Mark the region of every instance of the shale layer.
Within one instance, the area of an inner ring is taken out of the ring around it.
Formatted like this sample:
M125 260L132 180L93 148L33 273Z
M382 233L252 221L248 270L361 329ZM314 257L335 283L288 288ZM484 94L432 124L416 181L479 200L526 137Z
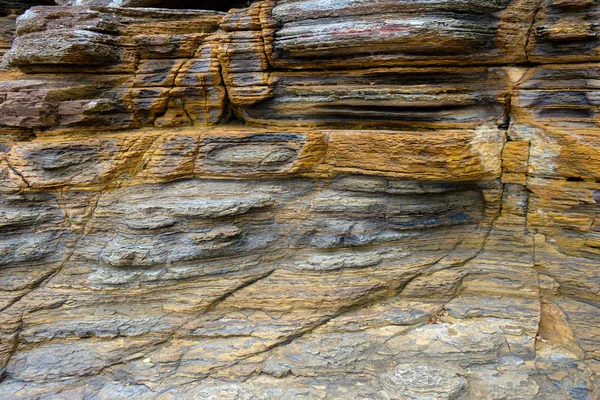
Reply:
M264 0L226 11L181 9L203 2L60 0L61 6L46 6L44 1L10 1L0 9L0 53L4 53L0 88L0 398L13 399L506 399L600 399L600 89L600 4L591 0ZM222 9L247 2L219 2Z

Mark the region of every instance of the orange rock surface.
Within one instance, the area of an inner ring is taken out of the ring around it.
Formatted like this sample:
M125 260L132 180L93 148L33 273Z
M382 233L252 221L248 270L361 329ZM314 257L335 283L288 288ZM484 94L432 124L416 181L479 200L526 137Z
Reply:
M4 52L0 83L0 398L15 399L416 399L600 399L600 161L600 60L596 2L587 0L269 0L249 2L228 12L182 9L184 1L167 8L127 8L102 0L81 5L32 7L18 18L14 41L0 30L0 52ZM0 14L0 29L15 18ZM169 5L144 1L124 5Z

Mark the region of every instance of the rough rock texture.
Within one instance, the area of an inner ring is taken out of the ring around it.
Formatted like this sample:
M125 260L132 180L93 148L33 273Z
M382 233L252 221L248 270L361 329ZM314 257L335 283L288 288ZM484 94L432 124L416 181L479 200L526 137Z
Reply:
M0 60L3 55L11 46L12 40L14 35L16 18L29 8L36 5L54 5L54 0L3 0L0 4ZM2 70L2 63L0 63L0 70Z
M223 11L227 11L234 7L243 7L256 0L55 0L57 5L68 6L98 6L121 7L158 7L196 9L201 9Z
M0 398L15 399L453 399L600 399L600 187L598 5L591 0L265 0L229 12L105 7L34 7L22 15L0 79Z

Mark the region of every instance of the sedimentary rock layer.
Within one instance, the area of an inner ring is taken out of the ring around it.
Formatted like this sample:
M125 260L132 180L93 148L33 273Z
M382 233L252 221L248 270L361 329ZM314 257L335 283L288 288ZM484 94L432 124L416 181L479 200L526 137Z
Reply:
M591 399L600 398L600 315L599 240L600 163L597 89L600 85L594 2L580 0L341 1L307 0L266 0L228 12L88 6L34 7L19 18L15 42L3 59L7 69L0 78L0 398L283 399ZM162 2L121 5L167 5Z
M0 60L4 54L11 46L12 40L14 35L16 18L30 7L38 5L53 5L55 1L51 0L3 0L0 4ZM0 61L0 69L2 69L2 64Z

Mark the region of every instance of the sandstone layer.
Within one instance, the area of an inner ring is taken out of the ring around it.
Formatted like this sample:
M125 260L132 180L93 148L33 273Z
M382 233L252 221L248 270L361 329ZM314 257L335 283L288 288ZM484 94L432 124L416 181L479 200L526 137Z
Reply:
M599 6L591 0L264 0L228 11L180 9L193 2L61 2L63 6L34 6L18 18L12 47L4 54L0 86L0 398L15 399L543 399L600 399L600 104ZM130 8L117 5L173 8Z

